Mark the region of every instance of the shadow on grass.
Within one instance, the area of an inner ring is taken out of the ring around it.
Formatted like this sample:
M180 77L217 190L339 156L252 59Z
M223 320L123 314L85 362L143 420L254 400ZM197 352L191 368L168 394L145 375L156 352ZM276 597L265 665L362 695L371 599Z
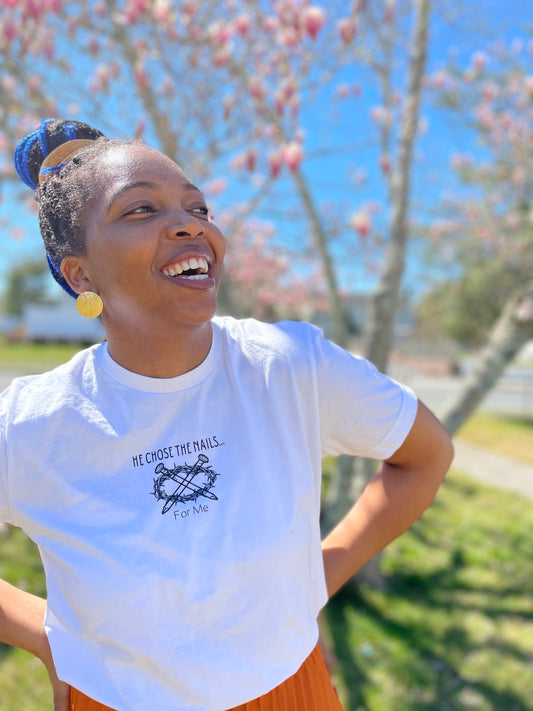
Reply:
M345 711L364 711L386 707L368 700L372 682L367 671L369 664L381 664L401 682L398 694L386 711L461 711L472 708L494 711L532 711L533 705L517 692L500 689L491 674L474 679L462 676L463 660L474 655L487 653L487 645L496 658L504 658L520 662L526 670L533 660L525 651L502 639L475 641L465 627L453 622L442 628L432 630L432 620L436 614L479 613L477 605L462 604L456 600L457 591L486 594L488 604L481 612L491 619L515 617L519 619L533 619L533 612L515 614L496 602L507 595L524 594L524 590L511 585L499 591L469 587L456 581L457 569L452 566L423 578L395 575L388 579L388 592L383 599L364 586L350 591L343 590L330 602L326 610L336 654L346 689ZM382 648L370 652L371 660L362 659L361 652L366 647L373 648L364 632L360 639L354 621L366 617L377 631L375 645ZM407 600L423 612L417 616L410 615L404 620L397 604L401 600Z

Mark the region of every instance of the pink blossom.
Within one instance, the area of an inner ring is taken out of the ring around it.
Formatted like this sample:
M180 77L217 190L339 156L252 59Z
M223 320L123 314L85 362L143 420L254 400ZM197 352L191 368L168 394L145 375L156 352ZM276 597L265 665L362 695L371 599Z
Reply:
M199 8L199 4L197 0L185 0L181 6L181 11L190 17L194 16L197 12ZM164 0L166 4L168 4L167 0Z
M222 67L228 64L230 59L231 55L227 48L224 48L215 53L213 57L213 65L217 67Z
M166 24L170 22L172 18L172 6L168 0L155 0L152 9L152 14L156 22L162 24ZM182 7L185 14L191 14L186 7ZM190 3L185 3L185 5L190 5Z
M247 158L246 153L239 153L230 160L230 170L242 170L246 166L246 162Z
M471 59L471 63L472 67L478 71L480 71L484 69L489 61L489 57L486 53L481 51L477 51L472 55Z
M390 172L391 164L389 155L387 153L383 153L380 157L380 168L382 172L386 175Z
M30 92L34 92L41 88L41 77L35 74L32 74L27 80L27 84L30 90Z
M482 86L482 96L483 100L488 101L493 101L498 95L498 87L492 82L484 82Z
M295 119L297 118L300 107L300 100L298 96L294 96L290 99L289 103L290 109L290 114L291 118Z
M94 35L92 35L89 40L89 42L88 49L90 54L94 57L98 55L100 49L99 44L98 38Z
M226 96L224 99L223 105L224 109L223 116L224 116L224 120L227 120L230 116L235 102L233 97L231 96Z
M381 106L376 106L371 109L370 114L371 118L376 124L385 126L391 124L392 118L390 111L387 107Z
M212 180L203 186L203 190L204 194L212 196L216 196L222 194L226 190L227 186L227 180L224 178L218 178Z
M252 173L255 169L257 161L257 152L254 148L250 147L246 152L246 168Z
M353 173L352 178L356 186L360 187L365 185L367 181L368 176L366 171L362 169L358 169Z
M260 78L254 75L249 82L249 89L250 95L254 98L258 100L264 99L266 92L265 86Z
M4 76L2 79L2 85L7 92L11 94L13 93L16 88L17 84L16 80L11 76Z
M43 8L41 4L38 0L26 0L23 15L24 17L28 17L34 19L39 19L43 12Z
M305 30L310 37L314 40L322 28L325 21L325 14L323 9L318 6L309 6L303 9L303 23Z
M100 1L96 3L94 7L94 11L97 16L102 19L107 16L107 12L106 3L102 1Z
M212 39L216 43L222 45L227 44L233 35L233 31L232 26L228 24L221 21L214 21L208 28L208 34Z
M134 134L134 138L138 139L142 137L145 131L146 126L146 122L144 118L139 118L137 122Z
M395 4L396 4L395 0L387 0L385 8L385 13L384 20L387 24L388 23L392 22L394 12Z
M10 238L16 241L21 241L24 237L24 233L25 235L24 229L20 227L13 227L10 231Z
M369 214L365 211L358 211L360 212L355 212L350 216L349 223L350 227L355 230L363 240L368 236L371 228L371 220Z
M2 28L2 34L5 40L8 45L17 37L18 31L16 24L9 18L3 23Z
M137 63L134 67L133 72L136 83L139 88L142 89L147 87L149 83L149 79L143 63Z
M266 32L270 32L274 31L279 27L279 23L277 18L273 16L265 16L261 21L261 26Z
M443 89L446 85L448 81L449 77L447 72L443 70L438 70L433 74L428 77L426 83L428 87L435 89Z
M291 28L286 28L280 35L279 39L282 45L288 48L294 47L298 45L300 38L299 33L295 29Z
M47 61L51 62L54 59L55 49L54 39L51 35L44 40L43 45L43 53Z
M357 22L355 18L342 18L338 23L337 28L340 36L344 43L348 44L352 43L355 38L357 29Z
M234 26L237 32L242 36L247 36L252 26L251 18L246 14L242 14L237 17L234 22Z
M291 171L296 171L300 165L304 157L304 152L301 143L293 141L284 146L283 153L284 162Z
M343 82L338 85L335 90L335 96L340 99L342 99L346 98L350 96L351 90L350 86L347 83Z
M283 114L286 101L283 95L280 91L277 91L274 96L275 109L278 116Z
M462 169L470 165L472 160L471 156L467 154L456 153L451 156L450 163L451 167L456 170Z
M277 151L269 153L268 157L268 161L270 170L270 177L275 178L279 173L283 165L284 159L284 155L282 150L277 150Z
M159 88L159 92L165 96L171 96L174 90L174 83L171 77L168 75L163 78L163 80Z

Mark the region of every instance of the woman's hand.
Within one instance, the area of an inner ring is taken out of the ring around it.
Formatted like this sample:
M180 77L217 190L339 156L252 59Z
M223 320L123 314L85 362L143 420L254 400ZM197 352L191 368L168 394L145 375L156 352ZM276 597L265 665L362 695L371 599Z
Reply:
M21 590L11 585L4 580L0 580L0 640L12 646L19 647L30 652L42 661L48 672L53 690L54 702L54 711L69 711L70 686L58 678L55 668L50 647L44 626L44 620L46 609L46 600Z
M46 634L44 634L43 647L43 652L39 655L48 672L53 692L54 711L70 711L70 685L60 680L57 675L50 648Z

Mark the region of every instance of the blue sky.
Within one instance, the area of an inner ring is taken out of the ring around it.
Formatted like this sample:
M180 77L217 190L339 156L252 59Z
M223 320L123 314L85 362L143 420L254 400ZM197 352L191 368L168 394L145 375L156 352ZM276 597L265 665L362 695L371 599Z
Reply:
M306 117L307 131L306 147L309 157L305 164L305 171L321 200L337 200L349 210L368 199L381 199L383 186L376 168L375 150L367 147L370 142L368 108L372 103L371 90L365 87L365 97L353 100L353 109L348 117L336 118L329 90L323 92L318 103ZM498 37L509 43L517 36L527 38L533 23L524 11L528 4L522 0L466 1L467 14L452 26L442 21L438 7L434 9L428 65L430 71L444 64L450 51L456 52L461 63L467 63L471 54ZM446 167L450 153L470 150L472 138L468 132L444 121L426 100L422 113L428 121L429 131L420 141L413 190L413 204L429 213L443 191L454 186L453 177ZM21 226L26 234L21 242L5 237L0 260L0 280L12 264L24 258L42 253L36 215L29 213L24 204L13 198L14 190L8 186L4 191L4 198L0 206L0 221L9 220L11 227ZM375 278L367 274L362 260L340 257L344 267L339 271L342 283L346 288L369 290L374 284ZM351 183L346 178L347 171L360 169L368 173L368 182L364 192L351 191ZM418 283L424 267L413 249L408 266L407 283ZM353 151L333 151L329 157L313 157L313 149L319 138L322 148L325 142L332 148L342 148L348 141L353 147ZM281 238L289 243L293 235L304 230L305 226L292 224L289 218L280 223ZM349 83L361 81L360 69L346 69L344 78ZM230 175L233 186L227 194L241 189L235 177ZM448 14L455 3L443 2ZM387 216L380 215L385 222Z

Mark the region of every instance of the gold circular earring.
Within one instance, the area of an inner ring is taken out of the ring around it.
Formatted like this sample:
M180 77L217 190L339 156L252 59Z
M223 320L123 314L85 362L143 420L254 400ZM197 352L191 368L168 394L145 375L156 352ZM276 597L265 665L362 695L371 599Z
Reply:
M90 291L86 291L78 295L76 302L78 312L83 316L87 318L96 318L103 312L103 302L100 296L94 292Z

